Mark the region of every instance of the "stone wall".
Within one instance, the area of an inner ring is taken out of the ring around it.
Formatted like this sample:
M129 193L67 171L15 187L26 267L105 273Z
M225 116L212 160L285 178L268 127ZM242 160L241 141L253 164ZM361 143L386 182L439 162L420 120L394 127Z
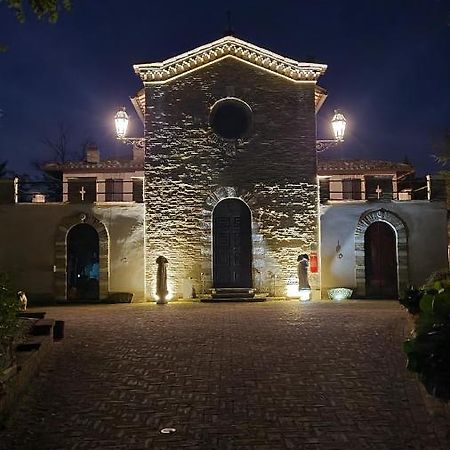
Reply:
M197 292L212 286L211 216L214 205L223 198L238 197L247 202L252 214L253 242L253 285L263 292L273 291L276 280L276 295L285 295L287 283L296 283L296 256L317 246L318 232L318 209L316 172L314 82L294 82L234 58L228 57L165 83L146 85L146 135L145 182L146 296L155 299L156 258L161 254L168 259L168 283L171 296L181 297L183 283L191 277ZM237 97L249 105L253 113L252 129L247 138L228 142L216 135L209 126L209 112L214 103L227 96ZM313 275L311 282L313 289L319 289L319 276Z

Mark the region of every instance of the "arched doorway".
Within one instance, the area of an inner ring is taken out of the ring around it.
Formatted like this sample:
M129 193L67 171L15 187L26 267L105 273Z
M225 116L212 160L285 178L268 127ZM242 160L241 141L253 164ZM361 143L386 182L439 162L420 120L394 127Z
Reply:
M219 288L252 288L252 248L251 215L249 208L242 200L234 198L228 198L219 202L214 209L213 214L213 273L214 287Z
M387 222L378 221L373 223L367 228L364 238L365 261L366 293L366 297L387 298L397 298L398 294L398 284L397 247L397 241L395 231Z
M99 261L99 236L95 228L85 223L81 223L72 227L67 234L67 265L66 269L67 277L67 296L68 300L99 300L99 280L100 276Z

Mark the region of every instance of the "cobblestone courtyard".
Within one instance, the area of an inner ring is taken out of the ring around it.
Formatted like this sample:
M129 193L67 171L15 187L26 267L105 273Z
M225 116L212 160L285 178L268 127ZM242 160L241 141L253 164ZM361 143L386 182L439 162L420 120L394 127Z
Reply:
M149 304L46 308L47 316L66 320L66 338L58 344L11 419L8 428L0 432L0 449L255 449L449 449L450 445L442 434L443 419L438 420L441 429L436 429L413 375L406 372L401 346L406 325L406 313L394 302L301 303L292 301L251 304L205 304L185 303L160 306ZM159 430L165 427L174 427L176 433L163 435Z

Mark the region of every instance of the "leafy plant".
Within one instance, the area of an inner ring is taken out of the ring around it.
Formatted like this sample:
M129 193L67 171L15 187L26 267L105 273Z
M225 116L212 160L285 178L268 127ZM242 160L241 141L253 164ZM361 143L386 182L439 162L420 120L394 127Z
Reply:
M30 9L35 16L39 19L46 20L51 23L55 23L58 19L60 11L63 10L69 11L71 8L71 0L0 0L0 4L2 2L6 3L7 7L11 9L15 12L17 19L21 22L25 22L26 9Z
M408 288L405 294L405 297L399 300L402 305L407 309L409 313L414 314L418 314L420 311L420 301L424 293L419 289L417 289L412 286Z
M450 278L447 272L433 274L422 289L409 289L400 303L407 308L409 312L415 316L415 337L406 341L404 345L404 350L408 357L408 369L416 372L429 393L446 402L450 401Z
M20 303L11 286L8 276L4 273L0 273L0 369L7 367L11 363L12 357L12 350L15 339L16 339L21 335L22 329L18 315L20 308Z

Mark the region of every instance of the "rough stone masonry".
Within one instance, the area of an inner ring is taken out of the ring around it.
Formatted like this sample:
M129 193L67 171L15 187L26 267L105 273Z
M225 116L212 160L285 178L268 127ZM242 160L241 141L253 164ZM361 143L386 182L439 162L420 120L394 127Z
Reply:
M155 299L156 258L161 254L168 259L168 280L169 296L181 297L184 281L191 279L197 292L212 287L212 210L219 201L226 198L240 198L249 206L252 217L252 257L253 287L262 292L271 292L276 295L286 295L288 285L296 283L297 254L318 249L318 192L316 168L315 80L295 81L234 57L225 57L163 82L145 83L145 134L146 142L144 195L145 201L146 297ZM228 140L217 135L210 126L210 110L216 102L226 97L235 97L247 103L252 111L251 129L242 139ZM319 274L314 274L310 278L313 295L319 292Z

